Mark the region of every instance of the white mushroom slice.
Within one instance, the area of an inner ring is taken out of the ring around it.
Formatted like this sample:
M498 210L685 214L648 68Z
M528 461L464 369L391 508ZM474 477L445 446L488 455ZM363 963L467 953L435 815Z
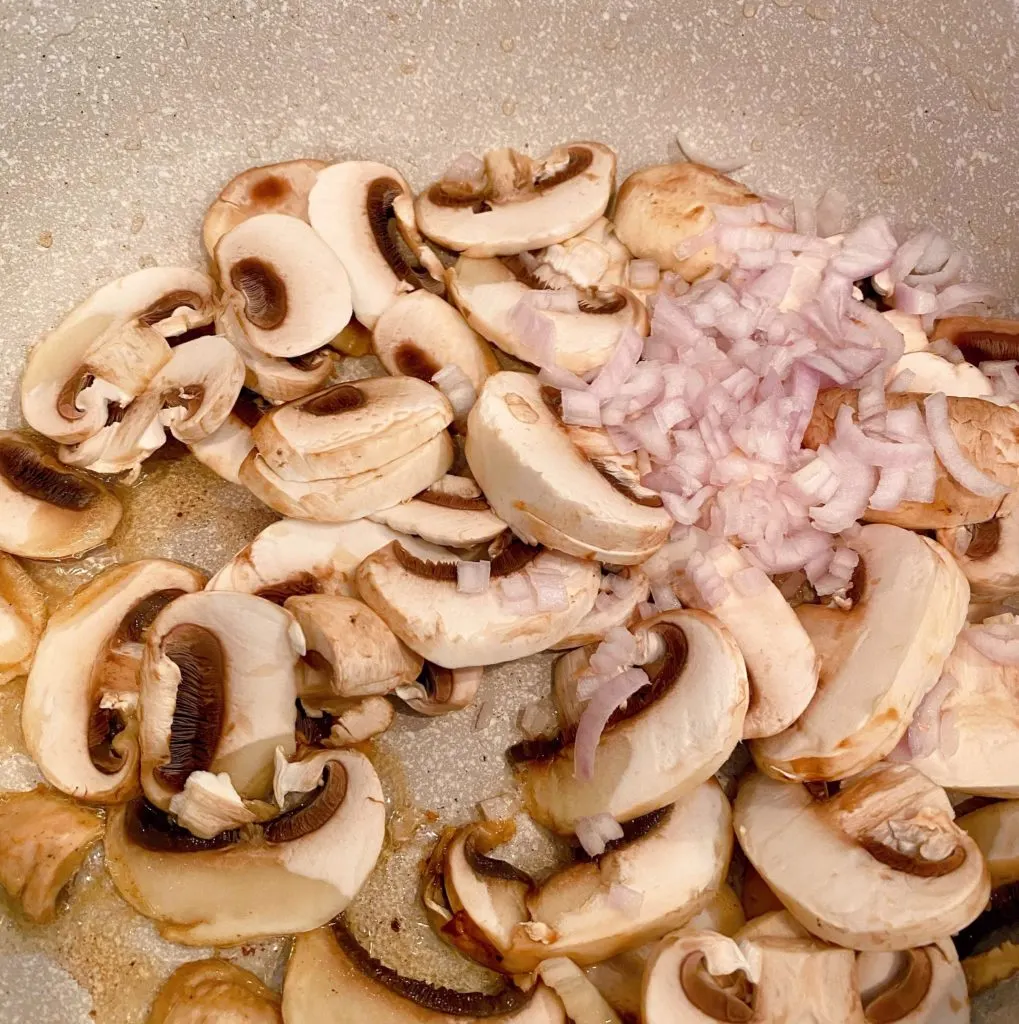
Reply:
M610 564L627 565L643 562L664 543L674 522L663 507L632 499L607 478L574 446L552 409L546 404L538 378L525 373L503 372L490 377L469 417L466 456L472 472L496 513L526 542L543 544L582 558L594 558Z
M886 383L891 389L926 394L941 392L949 396L984 398L992 397L995 392L990 380L976 367L964 362L956 364L931 351L921 351L904 354L887 371ZM901 388L895 387L895 378L904 373L908 375L903 379L909 383Z
M229 831L212 840L199 840L141 801L114 809L107 824L106 863L118 891L135 910L156 921L161 934L168 940L192 946L229 946L269 936L309 931L340 915L354 897L378 859L384 835L385 813L382 787L369 760L355 751L322 751L307 758L319 767L323 784L303 801L261 826L251 826L253 839Z
M485 154L485 184L464 194L464 189L454 189L442 179L417 197L415 207L419 229L428 237L450 249L475 257L511 255L561 242L581 232L604 214L614 188L616 163L615 151L598 142L571 142L552 150L540 163L510 149L494 149Z
M288 1024L318 1024L331 1020L372 1021L376 1024L510 1024L565 1024L566 1017L561 1003L549 988L538 983L528 995L508 982L501 991L489 994L437 987L420 980L407 978L375 959L351 936L342 922L335 922L332 926L298 936L288 963L283 992L284 1017Z
M839 794L816 802L806 788L755 774L743 781L734 809L737 837L747 857L794 917L814 934L836 944L862 950L904 950L950 936L974 920L984 908L991 890L988 869L975 842L953 823L953 810L945 792L905 764L875 767L842 786Z
M169 810L178 824L199 838L211 839L225 831L253 823L256 819L255 813L245 806L226 772L215 774L204 771L195 771L186 779L183 791L174 794L170 801Z
M201 589L205 579L198 571L165 560L146 560L112 567L77 591L71 599L52 614L38 646L26 687L21 721L27 749L47 780L58 790L90 803L109 803L129 799L139 791L137 728L135 709L143 640L147 628L161 607L183 593Z
M29 920L39 923L51 921L56 915L56 904L61 891L77 872L91 847L103 837L104 823L96 811L81 806L61 794L40 786L33 791L0 793L0 884L12 900L18 901Z
M382 466L352 476L306 481L289 481L277 475L265 462L257 450L249 455L239 470L240 481L259 499L282 515L325 522L345 522L365 517L391 505L393 501L407 500L434 483L448 472L453 462L454 452L452 440L446 431L442 431L417 447Z
M569 1020L581 1024L621 1024L620 1018L594 985L573 961L565 957L553 957L539 964L536 972L543 982L556 993L565 1008Z
M357 584L361 596L411 649L436 665L453 669L497 664L539 653L571 631L592 607L597 591L600 567L594 564L513 543L490 562L490 585L481 593L460 591L456 560L426 561L416 557L398 541L366 557L356 572ZM538 600L530 610L515 610L502 595L511 578L531 584L534 573L555 580L556 598L554 606L542 607Z
M27 558L54 559L79 556L108 540L119 522L123 511L118 498L101 483L61 464L41 450L33 440L17 432L0 431L0 550Z
M374 325L371 347L389 374L409 376L429 381L445 367L455 365L464 373L478 393L487 377L499 370L499 364L488 342L468 326L460 312L437 295L427 291L420 290L398 297Z
M861 554L852 610L816 605L801 605L795 610L821 658L820 682L814 699L793 726L778 735L753 741L752 753L760 768L779 778L807 780L842 779L878 762L897 745L924 695L935 686L965 619L969 599L967 582L947 552L928 538L889 525L868 525L847 545Z
M469 478L448 474L410 500L375 513L369 518L403 534L415 534L436 545L459 548L468 548L491 541L507 530L506 524L493 513L481 489Z
M956 823L969 834L979 848L987 863L993 889L1019 882L1019 801L1009 801L996 802L960 817Z
M280 1007L280 997L250 972L222 959L210 959L186 963L177 968L159 991L151 1008L146 1024L210 1024L214 1020L226 1024L283 1024Z
M937 539L953 556L969 582L973 598L982 601L1002 599L1016 593L1019 588L1019 515L1008 513L980 523L937 530Z
M639 641L646 633L648 647L661 647L661 652L645 667L651 683L637 692L599 737L592 779L582 779L574 773L575 744L552 743L549 756L522 761L519 768L529 812L540 823L562 834L573 832L579 819L606 812L619 821L626 821L675 802L711 777L728 758L741 737L748 699L746 668L733 638L713 617L697 611L672 611L645 621L637 632Z
M141 392L171 354L164 337L211 323L214 306L214 284L206 274L185 268L149 267L108 283L76 308L29 353L21 386L22 411L30 427L53 439L69 445L88 439L107 424L111 402L123 407Z
M456 669L447 669L426 662L423 672L417 682L398 687L395 694L416 712L428 716L435 716L466 708L474 703L483 675L483 667L468 667Z
M357 599L338 595L310 594L288 598L284 607L294 616L304 635L307 649L298 693L304 707L331 710L329 703L332 698L356 698L391 693L400 685L416 680L423 667L423 660L407 648L372 609Z
M908 314L893 309L883 311L882 315L904 338L904 354L927 351L929 345L927 334L923 326L923 319L920 315Z
M640 567L625 567L616 573L603 572L598 596L593 609L578 625L575 631L552 647L556 650L565 650L599 642L609 630L618 627L628 628L639 621L638 605L648 600L650 581L646 573Z
M241 465L254 448L254 443L250 426L239 416L232 412L218 429L206 437L189 445L192 453L196 459L223 479L235 484L240 484L239 470Z
M47 618L47 606L44 594L16 560L0 552L0 687L26 673L30 666Z
M580 289L607 288L626 285L631 257L629 250L616 238L614 226L603 216L583 231L561 243L555 243L540 251L523 257L526 262L535 261L531 274L545 287L556 289L575 287Z
M902 952L864 952L857 956L857 974L866 1022L888 1021L894 1024L970 1024L970 1010L967 981L951 939L943 939L929 945Z
M307 745L331 748L354 746L386 731L394 723L395 711L392 703L383 696L371 696L359 699L330 698L325 712L314 707L299 718L297 729L299 735Z
M692 929L711 930L724 935L733 936L746 925L747 921L740 897L729 885L723 884L714 892L709 901L698 913L693 916L685 926Z
M541 294L538 281L532 279L521 261L461 257L447 273L450 295L471 328L504 351L517 358L533 363L539 359L532 336L522 330L512 312L519 302L529 302L531 296ZM643 304L625 288L614 288L582 294L575 313L542 308L538 311L553 327L555 364L578 374L585 374L602 366L612 354L624 330L631 328L644 335L649 327Z
M1019 358L1019 320L1015 319L973 316L955 316L936 320L931 341L947 340L957 347L967 362L976 365L983 361L996 360L1010 360Z
M284 480L305 482L354 476L379 469L412 452L445 430L454 418L450 404L438 389L411 377L381 377L340 384L269 411L252 430L259 455L267 467Z
M159 613L148 632L140 679L141 721L140 737L142 785L149 802L166 811L174 794L182 792L188 777L193 771L226 772L239 795L248 798L263 798L268 791L273 772L273 752L280 744L287 752L294 750L298 665L305 648L301 632L292 616L277 605L253 595L206 591L181 597Z
M206 212L202 227L202 241L208 256L214 257L217 243L227 233L243 221L260 214L271 213L287 215L308 221L308 195L316 180L319 172L328 166L326 162L310 159L299 159L247 169L235 176L224 187Z
M301 357L326 345L341 332L350 319L352 311L349 286L345 269L325 241L303 220L279 214L261 214L245 220L222 237L216 246L215 257L226 303L232 305L251 346L274 358Z

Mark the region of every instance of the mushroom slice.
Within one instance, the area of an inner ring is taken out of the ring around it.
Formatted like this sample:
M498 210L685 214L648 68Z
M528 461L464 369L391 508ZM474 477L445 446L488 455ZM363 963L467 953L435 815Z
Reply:
M290 597L312 593L338 594L349 597L358 596L353 574L366 556L398 539L418 558L435 559L445 554L441 549L412 538L406 538L384 526L365 520L339 524L317 523L286 519L271 524L227 563L209 582L208 589L252 593L281 605Z
M102 819L94 810L82 807L66 797L42 786L31 791L0 793L0 884L12 899L19 901L26 916L36 923L46 923L56 917L56 905L60 892L77 872L91 847L102 838L104 827Z
M603 572L599 592L593 608L578 625L574 632L553 646L553 650L565 650L599 642L609 630L618 627L628 628L639 621L638 605L648 600L650 581L646 573L640 567L625 567L616 572Z
M202 227L203 245L210 258L214 258L216 245L225 234L247 219L265 213L282 214L308 221L308 196L319 174L328 164L322 161L309 159L299 159L247 169L235 176L224 187L206 213Z
M261 458L268 468L284 480L304 482L355 476L379 469L408 454L443 432L453 419L452 408L440 391L427 383L408 377L379 377L338 384L312 395L278 407L265 414L252 431Z
M380 695L357 699L332 698L328 702L328 712L315 709L305 711L298 717L297 732L299 741L306 746L336 748L354 746L386 731L394 721L395 711L391 702Z
M466 455L471 471L497 514L527 543L541 543L581 558L594 558L617 566L642 563L664 543L674 522L660 503L637 501L621 490L575 447L552 409L546 404L538 378L525 373L503 372L490 377L469 416Z
M957 823L977 844L988 865L992 886L996 890L1019 882L1019 801L1009 801L996 802L960 817Z
M183 792L188 776L195 771L226 773L237 792L244 798L262 798L268 792L273 770L273 751L281 744L287 752L294 751L298 665L305 648L301 632L292 616L277 605L249 594L206 591L181 597L159 613L148 632L141 672L141 776L146 797L159 809L168 810L173 795Z
M864 952L857 956L858 983L867 1024L970 1024L970 1011L966 977L951 939L943 939L929 945L901 952Z
M507 982L503 990L490 994L438 987L421 980L407 978L372 957L349 932L341 919L331 926L298 936L288 963L283 992L284 1015L288 1024L317 1024L329 1020L373 1020L383 1024L482 1024L565 1024L566 1018L562 1005L550 989L539 983L527 994Z
M511 760L526 758L518 765L529 812L539 823L561 834L572 833L579 819L607 812L618 821L627 821L677 801L711 777L729 757L740 738L749 695L745 665L732 636L713 617L698 611L670 611L644 621L635 636L652 654L645 668L651 681L613 714L598 741L593 777L585 780L574 773L575 748L569 733L559 738L542 757L528 758L532 751L510 749Z
M298 693L305 707L330 709L329 703L332 698L356 698L391 693L402 684L415 680L423 668L423 660L406 647L371 608L355 598L325 594L310 594L288 598L284 606L295 618L305 638L307 648Z
M194 771L187 777L182 792L174 794L170 801L169 810L178 824L199 838L211 840L223 832L253 823L257 818L256 813L246 806L234 788L228 774L224 773L216 774L204 771Z
M14 558L0 552L0 687L26 673L30 666L47 618L46 598L34 581Z
M560 289L574 287L582 289L604 289L625 285L627 281L631 254L616 236L613 224L603 216L583 231L561 243L555 243L536 253L521 254L521 258L529 267L530 275L546 288Z
M827 941L861 950L905 950L947 937L977 918L991 891L988 870L977 844L953 822L952 806L945 792L907 765L881 765L843 784L838 794L815 802L808 789L754 774L742 783L734 811L737 837L747 857L790 912L806 928Z
M426 662L424 669L415 683L405 684L397 688L396 695L417 713L431 717L468 707L474 703L483 675L483 667L471 667L448 669Z
M696 163L682 162L645 168L632 174L621 184L616 200L613 217L618 237L637 258L654 259L662 270L677 271L688 281L693 281L710 269L716 262L713 246L706 242L704 248L691 256L680 258L676 250L680 244L708 230L715 222L712 206L748 206L761 201L746 186L710 168Z
M283 1024L280 1007L280 997L250 972L220 958L185 963L174 972L159 991L151 1008L146 1024L199 1024L203 1022L220 1021L229 1024Z
M243 221L221 238L216 247L215 259L226 302L232 305L249 343L260 352L275 358L301 357L322 347L338 336L350 319L352 310L346 271L331 249L308 224L296 218L279 214L260 214Z
M26 687L21 720L28 751L46 778L56 789L90 803L111 803L129 799L139 792L136 712L142 645L147 628L158 611L180 594L200 589L204 583L202 573L177 563L154 559L113 566L84 586L52 614L38 646Z
M375 513L369 518L403 534L415 534L434 544L457 548L470 548L493 540L508 529L506 524L493 513L484 494L475 482L469 478L448 474L410 500Z
M554 342L553 352L556 365L578 374L585 374L602 366L612 354L624 330L632 328L642 335L647 334L648 322L643 304L626 289L615 287L601 291L592 290L580 294L576 311L568 312L537 306L537 297L543 294L543 287L520 258L502 260L461 257L447 273L451 297L472 329L510 355L529 362L539 361L532 334L522 329L516 316L512 315L519 303L535 303L536 311L552 325Z
M309 196L309 215L312 226L338 256L348 274L354 311L357 319L370 330L399 295L420 287L441 292L443 286L421 262L431 261L417 232L410 189L401 175L391 167L375 162L348 161L332 165L321 173Z
M108 421L111 403L123 407L142 392L171 354L165 338L212 322L214 304L214 284L206 274L185 268L160 267L143 269L106 284L73 311L29 353L21 386L22 411L30 427L64 444L74 444L95 435Z
M949 396L981 398L990 398L994 393L994 388L990 380L977 367L964 362L954 363L932 351L921 351L903 354L887 372L887 386L894 386L895 379L899 374L908 373L908 393L932 394L939 391Z
M581 232L605 213L615 183L616 155L608 146L592 142L573 142L555 148L538 163L509 148L493 149L484 155L484 182L468 190L443 178L417 197L415 208L420 230L429 238L448 248L475 257L511 255L561 242Z
M952 432L969 461L990 477L1009 488L1019 486L1019 411L977 398L949 397L947 401ZM936 459L937 474L933 501L927 504L904 500L891 512L868 509L864 516L867 521L889 523L911 529L938 529L982 522L998 516L1007 497L984 497L973 493L951 478L940 461ZM828 388L819 393L803 442L804 447L815 449L832 438L839 407L846 404L855 411L859 392L840 388ZM922 415L924 395L888 393L887 408L894 410L918 405Z
M948 340L958 348L967 362L974 365L987 361L1013 360L1019 357L1019 320L1013 319L967 316L958 316L941 319L935 322L932 340Z
M453 462L454 448L448 433L443 430L415 448L379 467L349 476L307 481L293 481L282 478L269 467L257 450L250 453L239 469L240 480L258 499L282 515L325 522L345 522L362 518L391 505L393 501L407 500L434 483L448 472Z
M205 438L191 443L189 447L196 459L219 476L231 483L240 485L239 469L241 465L255 447L251 429L241 417L231 412L219 428Z
M175 825L162 813L142 800L114 809L107 824L106 865L120 894L136 910L157 922L161 934L169 940L192 946L230 946L268 936L302 932L319 927L343 911L356 894L378 859L384 835L385 813L382 788L370 761L360 753L345 750L316 752L305 760L320 783L297 803L263 826L251 826L252 838L228 831L212 840L199 839Z
M946 550L927 538L896 527L878 524L865 527L847 544L861 556L852 589L853 607L847 611L819 605L801 605L795 610L821 658L820 682L815 697L794 725L778 735L753 741L752 752L759 768L781 779L832 780L844 778L878 762L899 743L924 695L934 687L966 618L969 586Z
M937 530L937 539L953 556L969 582L973 598L982 601L1002 599L1015 593L1019 588L1019 516L1009 512L983 522Z
M456 365L466 376L478 393L488 376L499 371L499 364L489 344L467 324L458 310L438 296L428 291L420 290L398 297L377 321L372 334L372 348L389 374L415 377L428 382L446 366Z
M106 541L119 523L123 509L117 497L99 482L64 466L47 454L28 436L12 431L0 431L0 550L27 558L54 559L78 556Z
M356 572L359 594L409 647L434 664L451 669L491 665L526 657L544 650L570 632L591 609L597 592L599 569L597 564L562 556L515 542L489 561L490 585L481 592L459 590L456 560L426 561L414 556L398 541L366 557ZM548 601L536 600L531 608L518 610L505 600L506 587L529 589L539 578L555 591Z

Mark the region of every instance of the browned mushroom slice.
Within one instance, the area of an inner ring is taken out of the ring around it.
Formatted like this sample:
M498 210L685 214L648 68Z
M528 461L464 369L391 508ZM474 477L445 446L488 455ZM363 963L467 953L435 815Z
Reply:
M867 1024L969 1024L970 1009L966 978L951 939L945 939L930 945L897 953L862 953L857 958L858 982Z
M253 974L225 960L211 959L187 963L176 969L157 994L146 1024L186 1024L197 1021L228 1021L232 1024L283 1024L279 996L266 986Z
M978 366L981 362L1019 359L1019 320L1011 319L968 316L942 318L935 323L931 341L948 340L958 348L968 363Z
M0 686L27 672L44 627L47 615L46 597L34 581L15 559L5 554L0 554L0 644Z

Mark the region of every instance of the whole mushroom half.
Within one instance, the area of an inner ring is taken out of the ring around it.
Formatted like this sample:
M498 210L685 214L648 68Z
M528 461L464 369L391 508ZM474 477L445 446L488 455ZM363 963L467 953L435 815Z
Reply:
M657 498L639 496L604 474L574 445L543 392L537 377L525 373L503 372L490 377L469 417L466 456L472 472L497 514L526 542L543 544L569 554L628 566L645 560L664 543L674 523Z
M157 922L161 934L170 941L196 946L230 946L268 936L306 932L327 923L347 907L376 863L384 837L385 813L381 784L369 760L355 751L322 751L301 761L303 779L296 803L290 803L274 819L250 827L248 835L231 829L209 840L196 837L143 800L116 808L108 820L106 844L107 867L120 894L136 910Z
M475 257L512 255L563 241L581 232L604 214L615 185L616 153L601 143L575 142L556 147L539 162L509 148L493 149L466 174L466 160L458 161L447 175L418 196L415 206L419 228L430 239L449 249Z
M112 567L78 590L71 599L52 614L38 646L28 680L22 710L22 726L28 750L51 786L88 803L111 803L129 799L139 792L137 722L138 693L143 641L152 621L161 608L183 594L201 589L205 579L198 571L170 561L145 560Z
M753 741L752 752L761 769L779 778L807 780L842 779L878 762L897 745L925 694L935 686L966 617L969 593L965 579L947 552L926 537L892 526L878 524L866 526L847 544L861 556L852 590L852 609L802 604L796 610L821 659L820 682L815 697L794 725L778 735Z
M45 596L29 575L14 558L0 552L0 687L28 671L47 618L47 608Z
M807 929L829 942L861 950L906 950L948 937L974 920L985 906L991 889L988 870L977 844L954 823L952 806L945 792L907 765L882 765L856 777L828 799L815 800L807 789L755 774L743 781L733 810L738 841L749 860L794 917Z
M550 742L523 745L510 751L511 759L517 761L528 810L539 823L565 835L575 831L579 820L606 813L618 821L627 821L673 803L711 777L729 757L741 737L749 695L745 665L732 636L713 617L698 611L670 611L646 620L636 632L637 641L648 650L647 683L628 697L615 698L613 680L606 681L587 706L576 728Z
M954 557L969 582L973 598L984 601L1005 598L1019 591L1019 517L1011 510L987 521L937 530L937 539Z
M186 963L177 968L159 991L151 1008L146 1024L211 1024L215 1020L227 1024L283 1024L279 996L265 985L253 974L225 960L210 959Z

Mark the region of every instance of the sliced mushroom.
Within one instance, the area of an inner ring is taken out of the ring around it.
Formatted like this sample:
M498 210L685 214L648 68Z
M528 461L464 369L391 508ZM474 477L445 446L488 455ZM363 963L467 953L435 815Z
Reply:
M616 566L642 563L664 543L674 522L656 498L657 505L636 500L621 490L575 447L552 409L546 404L538 378L525 373L503 372L490 377L469 417L466 456L472 472L497 514L526 542L543 544L582 558L595 558Z
M455 308L438 296L423 289L397 298L379 318L374 327L371 347L389 374L408 376L430 381L444 367L455 365L464 373L478 393L489 375L499 371L499 364L487 341L474 331Z
M618 236L635 257L654 259L662 270L678 271L687 281L694 281L716 264L714 249L708 242L697 254L681 259L676 252L680 244L708 230L715 224L712 206L747 206L761 201L746 186L708 167L696 163L682 162L650 167L634 172L621 185L616 199L613 217Z
M987 475L1010 488L1019 486L1019 411L976 398L950 397L947 401L953 434L969 460ZM938 459L934 501L926 504L905 500L890 512L868 509L864 517L867 521L888 523L912 529L937 529L983 522L998 515L1006 498L977 496L950 477ZM816 449L832 437L838 409L845 404L856 410L859 392L840 388L830 388L820 392L804 437L803 446ZM923 395L889 393L886 398L889 410L919 405L922 414Z
M565 1024L566 1018L562 1005L552 991L539 983L527 994L508 983L496 993L468 992L441 987L403 976L374 958L352 937L342 920L326 928L298 936L287 966L283 992L284 1015L288 1024L317 1024L329 1020L373 1020L387 1024L481 1024Z
M395 694L416 712L428 716L435 716L466 708L474 703L483 675L483 667L468 667L456 669L447 669L427 662L417 682L398 687Z
M328 344L349 322L352 310L346 271L331 249L308 224L296 218L279 214L260 214L243 221L220 239L214 253L226 303L232 305L249 343L260 352L275 358L302 357Z
M970 1024L970 1009L966 977L951 939L943 939L929 945L899 953L881 952L864 952L857 956L858 983L867 1024Z
M1008 800L996 802L960 817L957 823L976 843L987 863L990 874L992 887L996 890L1019 882L1019 801Z
M948 340L958 348L968 363L975 365L985 361L1010 360L1019 358L1019 320L1013 319L967 316L958 316L939 319L935 323L932 340Z
M490 562L490 585L481 593L460 591L456 560L426 561L416 557L398 541L366 557L355 574L360 595L410 648L437 666L454 669L497 664L538 653L568 634L592 608L599 580L599 567L594 562L584 562L514 542ZM542 608L536 601L533 610L517 611L501 596L509 578L531 586L534 572L553 578L559 590L555 606Z
M532 257L535 261L530 275L546 287L556 289L572 287L583 289L604 289L627 285L631 253L616 236L614 225L603 216L583 231L561 243L555 243L538 252L521 257L528 264Z
M47 606L44 594L16 560L0 552L0 686L27 673L47 619Z
M184 268L158 267L141 270L106 284L73 311L30 352L21 385L22 411L29 426L54 440L70 445L86 440L107 424L111 405L123 407L143 392L153 376L171 356L165 338L211 323L214 306L214 286L207 274Z
M234 788L229 775L224 772L217 775L206 771L194 771L187 778L182 791L174 794L170 801L169 810L178 825L186 829L193 835L202 839L213 839L221 833L253 823L258 819L256 813L245 804Z
M157 922L161 934L169 940L192 946L229 946L263 937L308 931L328 922L347 907L376 863L384 837L385 813L381 784L369 760L355 751L322 751L308 757L322 782L306 798L254 831L253 838L229 831L212 840L197 839L143 800L114 809L107 825L106 863L118 891L133 908Z
M210 258L214 257L216 245L222 237L245 220L264 213L284 214L308 221L308 195L316 180L319 172L329 165L322 161L309 159L299 159L247 169L238 174L226 184L206 213L202 227L203 245Z
M712 930L724 935L734 936L746 925L747 920L740 897L729 885L724 884L715 890L708 903L689 921L685 927L703 930Z
M146 1024L201 1024L218 1020L224 1024L283 1024L279 996L265 985L252 973L224 960L211 959L185 963L174 972L159 991L151 1008Z
M400 504L374 513L369 518L403 534L415 534L436 545L458 548L470 548L493 540L508 529L506 524L493 513L481 489L469 478L447 474L413 498Z
M451 297L472 329L504 351L519 359L535 363L538 358L531 333L523 330L513 312L518 303L535 301L530 296L540 294L544 287L518 258L504 260L461 257L447 273ZM602 366L612 354L624 330L633 329L642 335L647 333L648 321L643 305L633 294L619 286L600 291L592 290L580 294L577 310L573 312L537 308L553 327L554 358L557 365L578 374L585 374Z
M598 596L592 609L571 634L553 646L553 650L565 650L599 642L609 630L620 626L625 628L635 625L639 620L638 605L648 600L650 581L646 573L640 567L624 567L619 572L603 572Z
M102 819L94 810L82 807L66 797L42 786L31 791L0 793L0 884L12 899L19 902L27 918L38 923L46 923L56 917L56 904L62 889L78 871L91 847L102 838L104 827Z
M309 710L299 716L297 727L298 740L307 746L338 748L353 746L362 743L384 732L392 725L395 715L393 704L383 696L372 696L359 699L331 698L328 703L329 711Z
M509 148L493 149L484 155L484 182L467 191L441 179L416 198L415 208L420 229L428 237L447 248L474 257L511 255L561 242L581 232L604 214L614 188L616 163L615 152L601 143L573 142L555 148L539 162Z
M574 744L564 735L541 757L525 760L518 766L529 812L541 824L565 835L574 831L578 819L604 813L624 822L675 802L711 777L728 758L741 737L748 699L748 686L744 662L732 637L713 617L697 611L672 611L647 619L635 633L653 654L645 667L651 683L638 691L622 709L617 709L599 738L593 778L585 781L574 774Z
M189 445L192 453L196 459L219 476L231 483L240 484L239 470L241 465L254 448L254 442L250 428L241 417L231 412L219 428L204 438Z
M937 530L937 539L953 556L968 580L973 598L984 601L1005 598L1019 590L1019 516L1009 512L983 522Z
M908 373L908 393L932 394L939 391L949 396L981 398L988 398L994 395L994 388L990 380L977 367L964 362L954 363L932 351L920 351L903 354L889 369L887 376L888 385L892 385L899 374Z
M945 792L907 765L882 765L843 783L839 793L824 800L815 800L807 789L755 774L743 781L734 809L737 838L749 860L799 923L827 941L861 950L905 950L949 936L975 919L986 904L990 891L988 869L975 842L953 822L952 806Z
M407 648L372 609L357 599L338 595L311 594L288 598L284 606L295 618L303 633L307 647L298 694L304 707L331 710L330 701L335 698L355 698L384 695L417 678L423 667L422 659Z
M106 541L119 523L123 509L117 497L101 483L61 464L45 452L28 435L0 430L0 550L27 558L52 559L78 556Z
M287 752L294 751L298 665L305 648L302 634L293 617L277 605L249 594L206 591L181 597L159 613L148 633L141 673L141 777L146 797L157 807L167 811L174 793L183 792L188 776L195 771L226 773L241 797L261 799L268 791L272 775L274 749L281 744Z
M896 527L878 524L866 526L847 544L861 556L852 589L853 607L847 611L820 605L801 605L795 610L822 660L817 694L795 724L778 735L753 741L752 751L759 768L781 779L832 780L844 778L878 762L897 745L924 695L934 687L965 620L969 597L966 581L946 550L927 538Z
M41 639L30 671L22 711L22 726L28 750L51 786L88 803L111 803L129 799L139 793L137 723L138 680L144 636L156 612L180 594L201 589L205 579L199 571L165 560L147 560L114 566L77 591L71 599L52 614Z

